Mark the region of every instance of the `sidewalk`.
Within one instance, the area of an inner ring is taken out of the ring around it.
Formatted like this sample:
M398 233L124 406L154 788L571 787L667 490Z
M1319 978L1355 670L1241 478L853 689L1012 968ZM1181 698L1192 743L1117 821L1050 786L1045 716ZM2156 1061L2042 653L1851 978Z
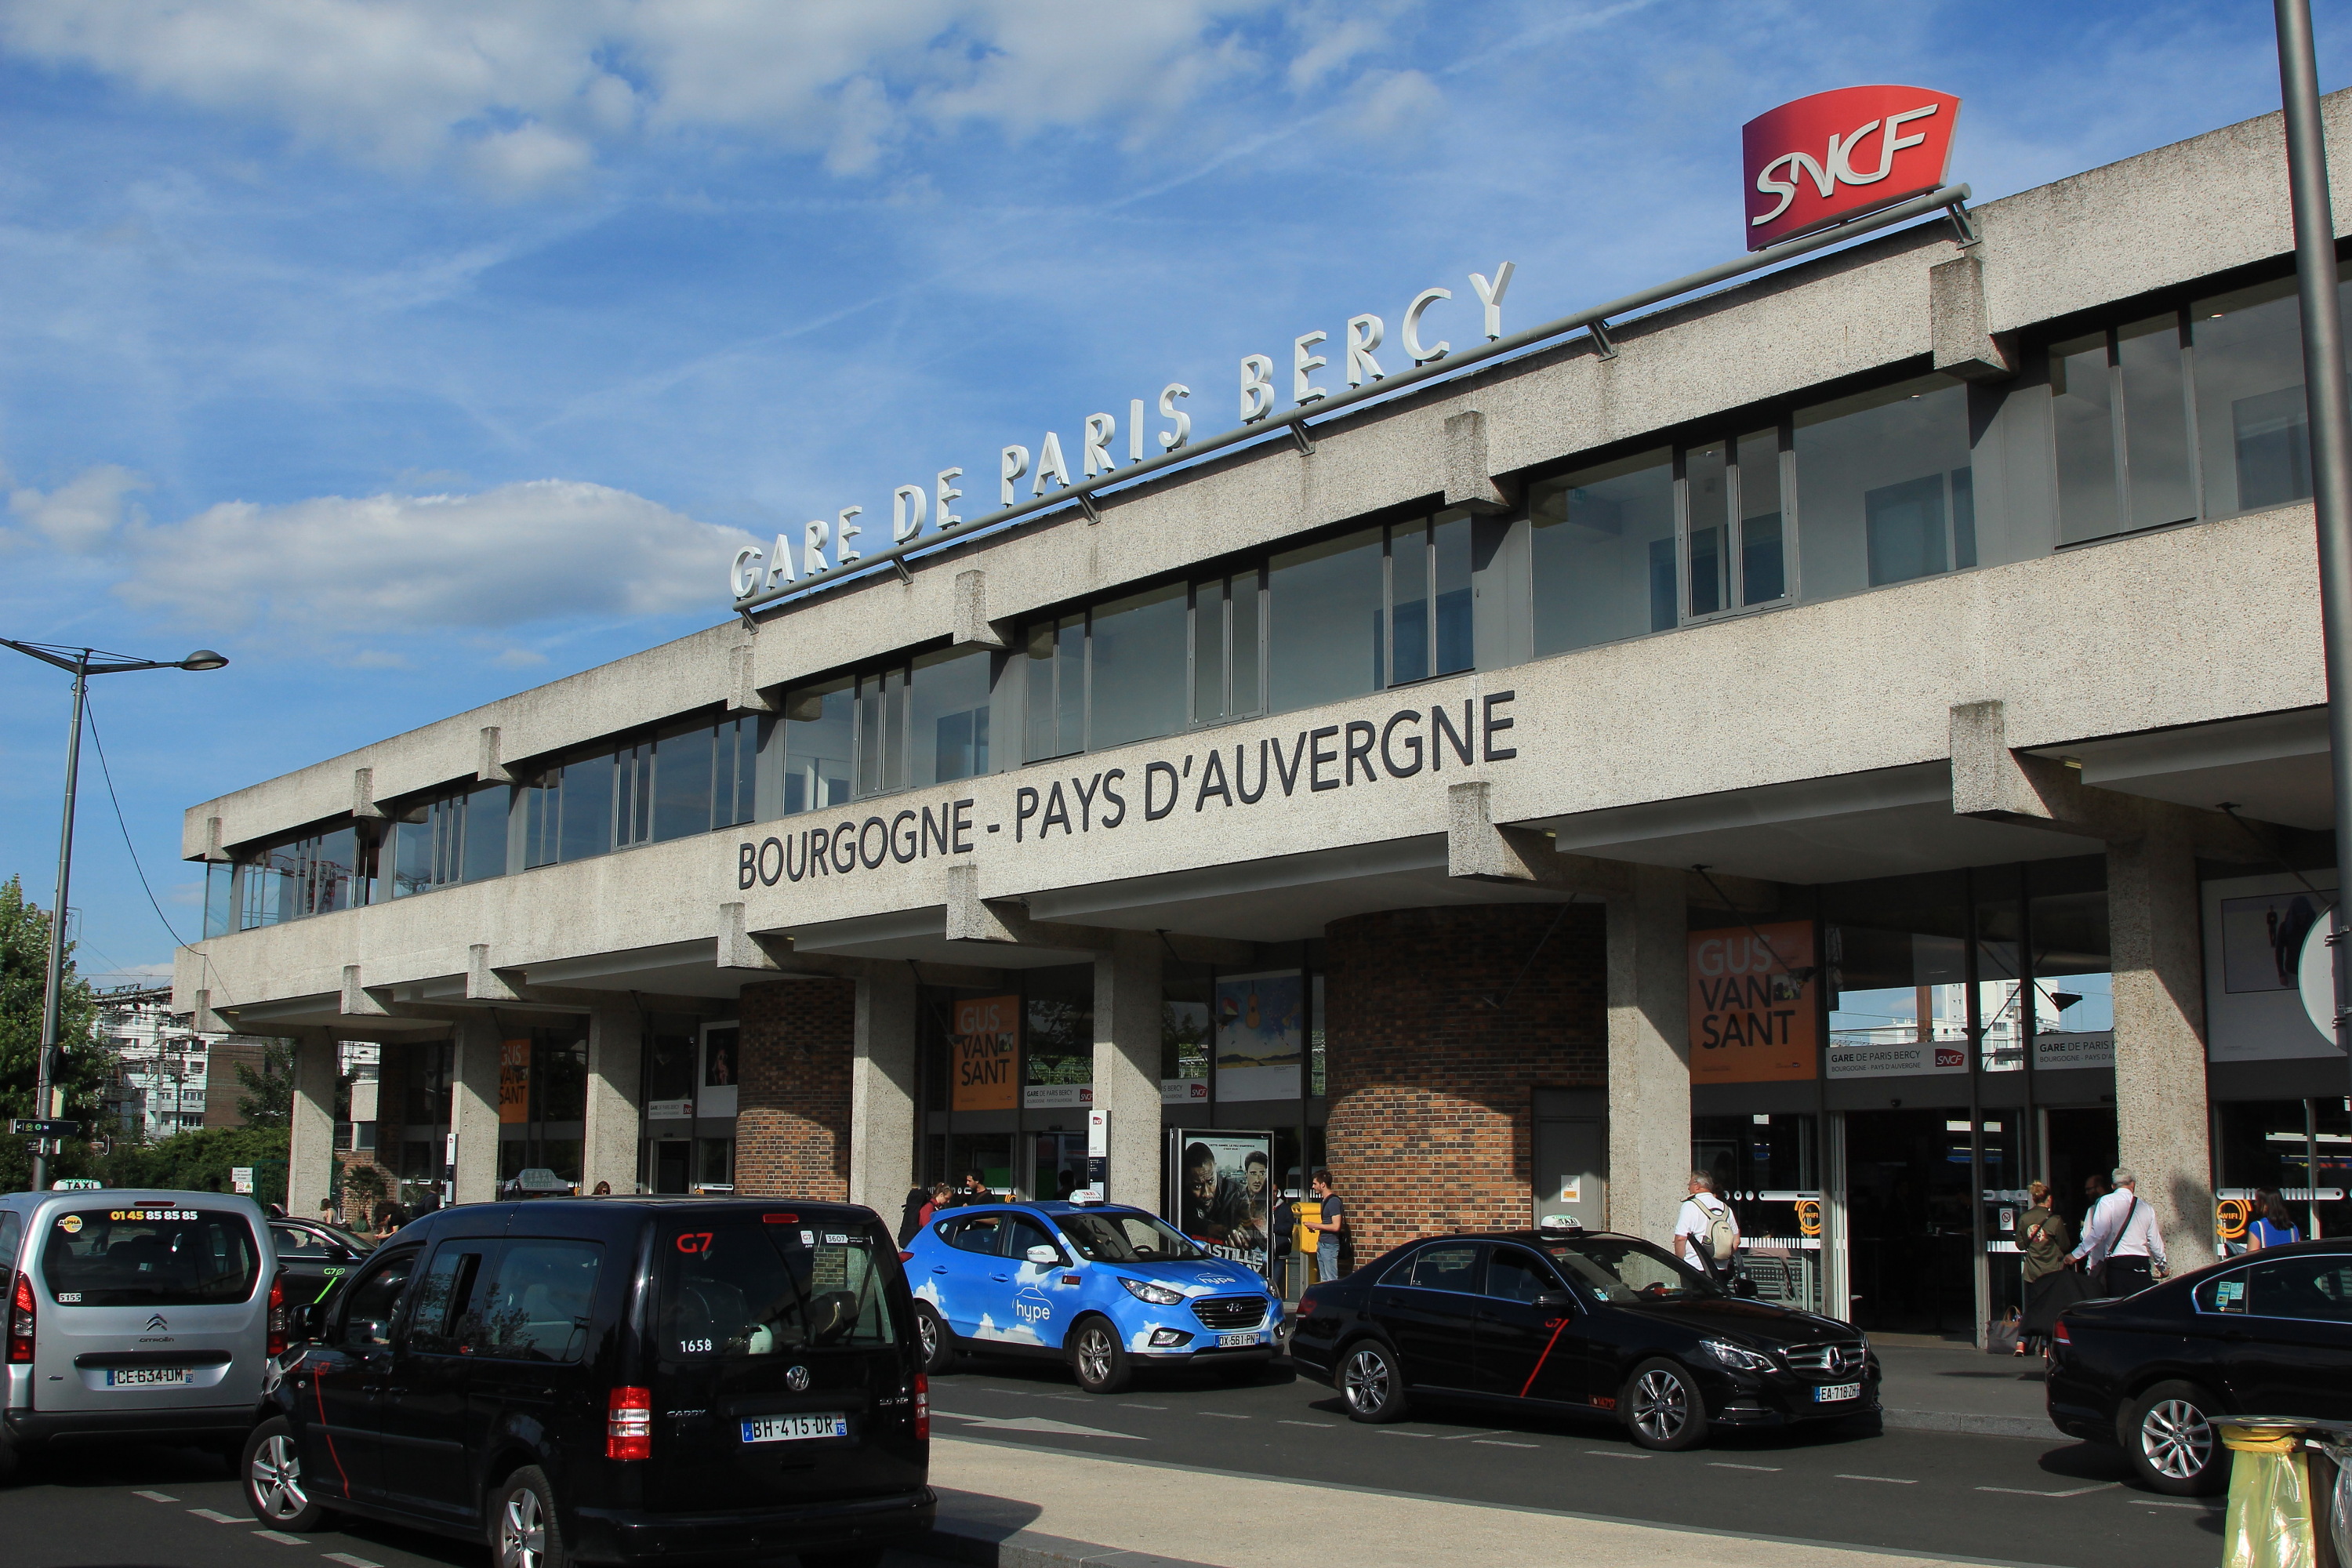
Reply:
M1937 1342L1921 1338L1873 1335L1872 1342L1882 1367L1881 1398L1886 1427L1976 1433L2066 1440L2047 1420L2041 1357L1990 1356L1964 1342Z
M940 1497L939 1528L921 1551L984 1568L1297 1568L1301 1563L1346 1563L1349 1568L1524 1568L1529 1562L1582 1560L1641 1563L1646 1568L1921 1568L1948 1560L1582 1518L1561 1512L1422 1499L1351 1488L1270 1479L1220 1490L1215 1509L1203 1509L1199 1477L1190 1468L1075 1456L1067 1451L933 1438L929 1478Z

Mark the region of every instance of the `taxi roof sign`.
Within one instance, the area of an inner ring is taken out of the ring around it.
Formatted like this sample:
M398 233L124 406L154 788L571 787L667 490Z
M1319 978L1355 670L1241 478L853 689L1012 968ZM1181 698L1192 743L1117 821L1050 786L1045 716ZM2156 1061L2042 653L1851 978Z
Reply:
M1538 1229L1545 1230L1580 1231L1584 1228L1577 1217L1568 1215L1549 1215L1542 1217L1538 1223Z

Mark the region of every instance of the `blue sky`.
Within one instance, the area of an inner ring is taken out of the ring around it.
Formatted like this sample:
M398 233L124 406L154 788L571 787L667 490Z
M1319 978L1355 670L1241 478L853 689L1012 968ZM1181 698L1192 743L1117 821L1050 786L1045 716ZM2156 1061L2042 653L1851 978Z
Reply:
M1235 360L1370 310L1393 321L1419 288L1452 286L1456 341L1475 333L1466 275L1516 263L1505 321L1528 325L1739 250L1738 126L1783 100L1860 81L1925 84L1964 99L1953 172L1988 199L2267 110L2278 99L2268 7L2251 5L1290 4L1181 0L1104 7L1061 0L0 0L0 626L7 636L173 658L200 644L229 653L228 670L108 677L93 696L131 835L171 921L195 935L201 878L176 856L185 805L722 619L734 544L855 504L886 538L890 488L962 465L970 514L987 510L996 449L1186 381L1202 430L1229 426ZM13 654L0 668L0 859L46 904L53 871L67 683ZM85 970L106 981L166 970L172 942L142 891L89 752L74 902ZM2318 6L2323 88L2352 76L2352 4Z

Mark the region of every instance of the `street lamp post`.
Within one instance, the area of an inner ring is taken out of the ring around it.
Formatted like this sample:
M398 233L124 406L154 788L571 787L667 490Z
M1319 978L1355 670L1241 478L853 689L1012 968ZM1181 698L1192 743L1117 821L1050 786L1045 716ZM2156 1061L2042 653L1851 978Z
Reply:
M83 728L88 679L93 675L165 668L207 671L226 667L226 657L208 649L198 649L178 661L137 660L85 647L75 648L0 638L1 645L73 674L72 722L66 763L63 813L55 898L52 907L36 1077L36 1110L43 1120L59 1115L54 1091L61 1006L62 969L75 821L79 742ZM30 1186L35 1192L47 1187L49 1140L36 1141Z

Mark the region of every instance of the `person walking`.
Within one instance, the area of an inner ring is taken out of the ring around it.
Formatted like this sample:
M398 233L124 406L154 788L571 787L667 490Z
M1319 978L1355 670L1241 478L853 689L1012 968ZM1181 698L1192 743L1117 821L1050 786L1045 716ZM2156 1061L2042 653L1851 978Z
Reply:
M1346 1226L1346 1207L1334 1188L1329 1170L1318 1167L1312 1173L1312 1189L1320 1205L1320 1217L1305 1227L1319 1234L1316 1255L1317 1282L1333 1281L1340 1277L1342 1238Z
M2021 1256L2024 1300L2016 1354L2021 1357L2045 1346L2058 1314L2079 1299L2079 1277L2069 1271L2067 1252L2073 1236L2066 1221L2053 1210L2050 1187L2037 1180L2029 1184L2032 1205L2017 1217L2013 1237Z
M1714 1179L1707 1172L1695 1171L1690 1173L1686 1200L1676 1215L1675 1241L1676 1252L1713 1279L1729 1269L1741 1237L1731 1207L1714 1194Z
M932 1184L916 1216L914 1230L919 1232L929 1226L939 1212L951 1205L953 1191L945 1182L939 1182ZM902 1242L912 1237L902 1237Z
M2249 1252L2300 1241L2302 1237L2279 1192L2273 1189L2262 1189L2255 1194L2254 1212L2246 1227L2246 1248Z
M2089 1269L2096 1295L2108 1298L2128 1296L2148 1288L2162 1273L2168 1261L2154 1210L2142 1202L2136 1191L2136 1175L2129 1168L2117 1166L2111 1174L2115 1188L2100 1199L2086 1222L2083 1238L2071 1256Z

